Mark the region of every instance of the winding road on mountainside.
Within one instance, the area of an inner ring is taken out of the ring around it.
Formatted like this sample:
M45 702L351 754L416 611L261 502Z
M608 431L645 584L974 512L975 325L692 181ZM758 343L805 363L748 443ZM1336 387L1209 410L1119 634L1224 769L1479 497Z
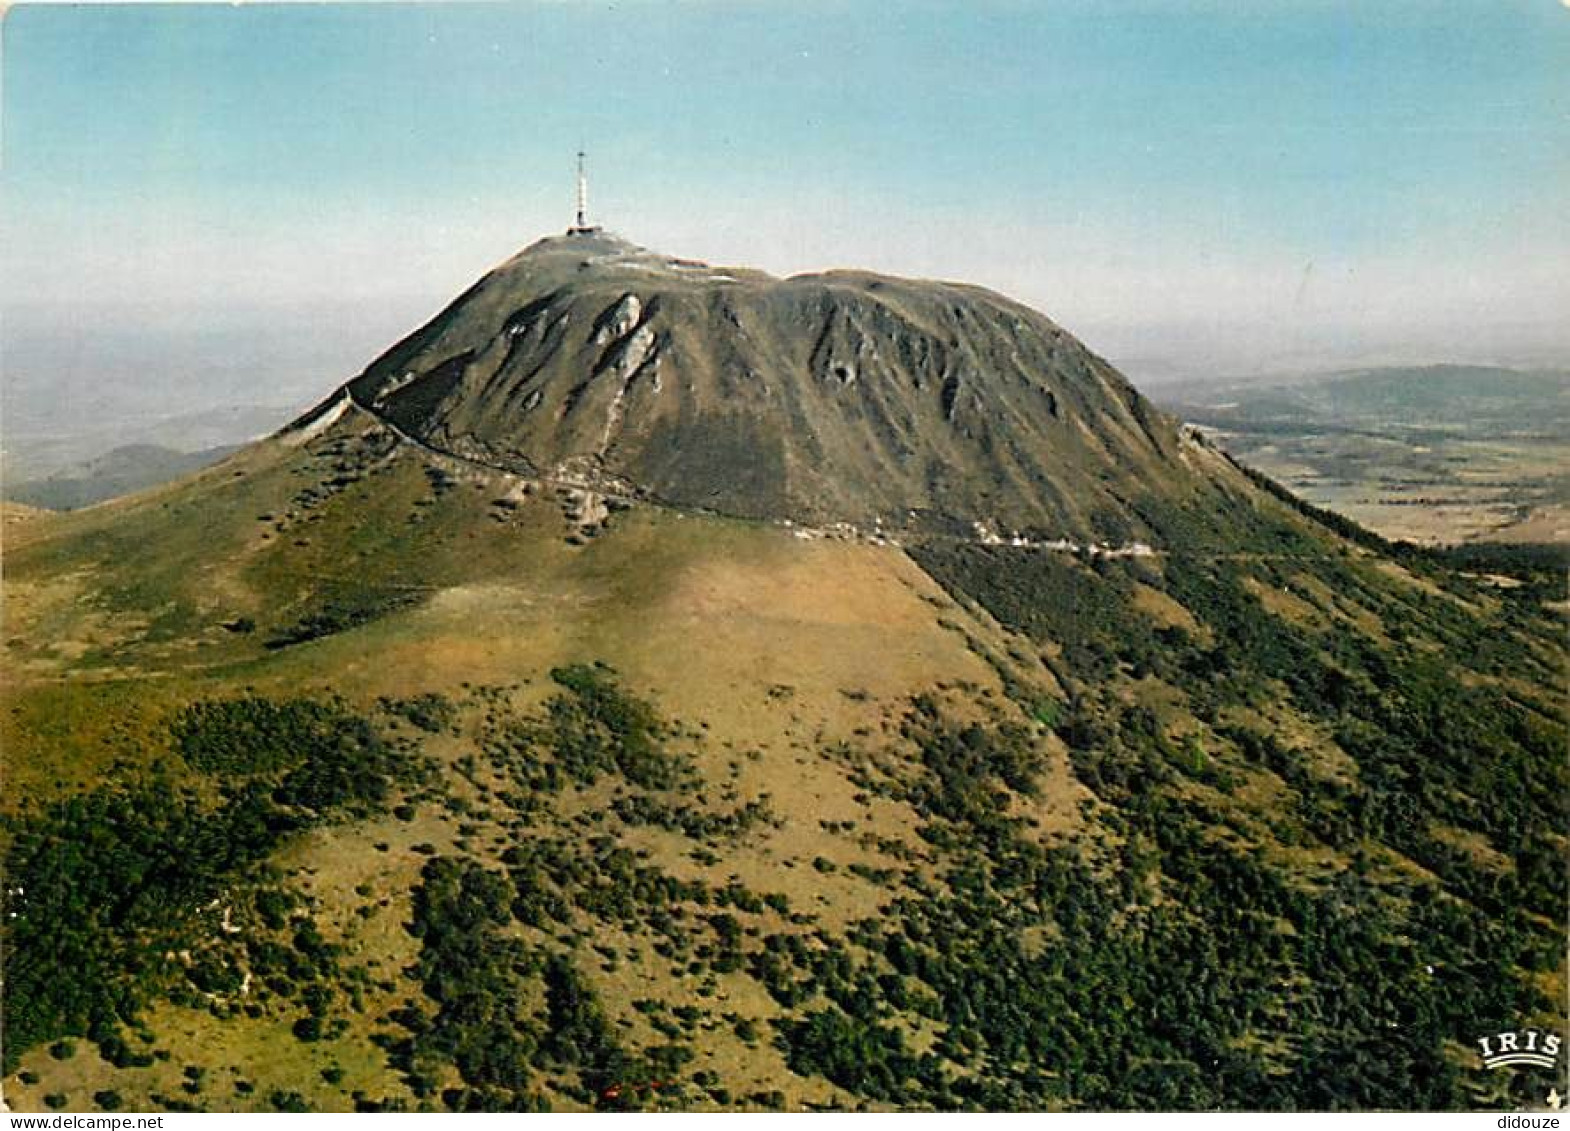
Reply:
M588 493L616 502L654 504L678 511L695 509L670 503L648 492L626 493L579 481L540 474L526 475L475 457L443 449L411 434L373 407L360 402L346 385L337 400L300 428L307 433L327 416L335 420L334 410L340 402L362 414L406 444L437 459L455 461L488 474L564 490ZM1046 550L1069 554L1089 553L1093 556L1112 558L1184 557L1211 560L1327 560L1338 556L1329 554L1279 554L1238 552L1205 554L1184 553L1151 547L1139 542L1116 546L1083 545L1064 539L1049 541L961 536L932 533L921 535L924 541ZM776 521L772 525L785 525L807 537L843 538L899 548L902 544L896 539L879 533L870 533L846 524L829 531ZM717 511L696 507L697 514L722 515Z

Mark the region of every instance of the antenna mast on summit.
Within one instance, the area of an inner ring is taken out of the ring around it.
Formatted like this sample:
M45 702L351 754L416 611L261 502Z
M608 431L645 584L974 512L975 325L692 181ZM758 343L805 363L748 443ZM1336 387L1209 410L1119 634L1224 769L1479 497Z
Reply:
M589 224L587 216L587 181L585 167L585 153L581 149L577 154L577 202L575 222L568 230L569 234L579 235L596 233L600 228Z
M576 226L580 228L587 228L587 181L585 169L585 153L581 149L577 154L577 199Z

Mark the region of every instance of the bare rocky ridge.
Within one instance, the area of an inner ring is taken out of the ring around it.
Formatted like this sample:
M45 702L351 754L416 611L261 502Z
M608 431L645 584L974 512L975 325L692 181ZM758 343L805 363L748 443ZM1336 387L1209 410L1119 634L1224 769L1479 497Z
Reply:
M969 530L976 520L1037 536L1123 541L1151 535L1129 502L1198 483L1183 459L1177 424L1151 406L1113 368L1041 314L978 287L839 271L784 279L659 255L604 234L542 239L492 271L425 326L386 352L346 387L352 399L424 445L524 475L562 478L736 516L907 528Z

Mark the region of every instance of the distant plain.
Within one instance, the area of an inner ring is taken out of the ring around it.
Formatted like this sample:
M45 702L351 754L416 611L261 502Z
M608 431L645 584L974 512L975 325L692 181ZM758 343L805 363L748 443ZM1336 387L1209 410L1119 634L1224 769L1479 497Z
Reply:
M1172 383L1152 390L1158 403L1206 432L1231 455L1278 480L1311 503L1345 515L1391 539L1426 544L1482 542L1563 543L1570 539L1570 370L1533 371L1448 365L1413 368L1387 368L1246 382L1234 379Z

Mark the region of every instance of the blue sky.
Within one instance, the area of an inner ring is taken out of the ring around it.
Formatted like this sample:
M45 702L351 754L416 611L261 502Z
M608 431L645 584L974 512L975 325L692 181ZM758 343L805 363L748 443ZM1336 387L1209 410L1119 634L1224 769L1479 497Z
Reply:
M136 373L160 366L228 397L234 380L298 396L328 389L491 265L570 218L572 152L589 149L596 217L632 239L667 251L787 272L843 265L981 281L1037 305L1099 348L1155 375L1166 361L1225 369L1382 357L1570 360L1563 313L1570 308L1570 11L1561 0L1222 0L902 3L745 0L558 2L532 4L12 7L3 20L4 301L8 383L81 382L136 356Z

